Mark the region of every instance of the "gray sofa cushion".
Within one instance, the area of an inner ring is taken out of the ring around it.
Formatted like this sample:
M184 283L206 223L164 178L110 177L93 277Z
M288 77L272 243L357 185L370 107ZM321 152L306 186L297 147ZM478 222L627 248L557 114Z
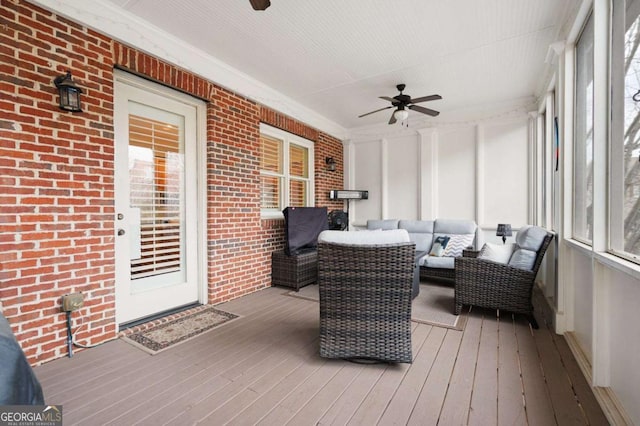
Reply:
M460 235L472 235L472 238L464 238L464 241L451 241L448 243L452 246L445 252L445 256L452 256L457 257L461 255L462 250L468 246L471 246L477 250L481 247L482 241L481 235L475 222L471 220L455 219L437 219L434 224L434 236L445 235L451 236ZM455 254L451 252L455 250Z
M526 226L521 227L516 236L516 242L520 248L530 250L537 252L540 248L547 234L547 231L541 227L529 225L524 225Z
M434 224L434 233L450 235L451 234L475 234L477 226L474 221L468 220L446 219L437 219Z
M453 269L454 267L455 258L451 257L441 257L429 256L427 255L420 259L419 264L422 266L433 268L440 268Z
M518 248L513 253L508 263L508 265L513 267L530 271L532 270L535 263L537 253L531 250Z
M537 252L540 248L547 234L547 231L541 227L529 225L525 225L517 232L516 239L517 247L510 259L508 265L518 268L531 271L535 263Z
M409 236L405 229L387 230L388 231L377 230L354 232L348 232L333 230L326 230L320 233L318 240L319 243L332 243L354 245L361 246L383 244L390 244L410 242Z
M383 220L367 220L367 230L390 230L398 228L398 219L385 219Z
M433 238L434 221L424 220L400 220L398 224L399 228L407 230L409 234L411 241L416 242L416 251L428 251L431 249Z

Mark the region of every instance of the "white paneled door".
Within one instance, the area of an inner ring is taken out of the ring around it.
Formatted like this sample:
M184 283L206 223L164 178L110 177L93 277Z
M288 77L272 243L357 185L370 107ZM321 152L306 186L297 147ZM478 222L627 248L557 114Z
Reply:
M197 171L197 106L180 101L181 94L171 95L166 88L153 89L155 85L141 82L118 73L115 87L115 228L116 320L120 324L193 303L199 300L197 225L198 220Z

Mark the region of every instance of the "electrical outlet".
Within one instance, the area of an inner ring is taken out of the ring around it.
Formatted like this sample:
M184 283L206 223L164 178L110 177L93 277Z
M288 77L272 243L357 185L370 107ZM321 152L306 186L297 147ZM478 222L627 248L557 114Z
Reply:
M62 296L62 311L68 312L80 309L83 305L83 294L79 292L75 293L67 294Z

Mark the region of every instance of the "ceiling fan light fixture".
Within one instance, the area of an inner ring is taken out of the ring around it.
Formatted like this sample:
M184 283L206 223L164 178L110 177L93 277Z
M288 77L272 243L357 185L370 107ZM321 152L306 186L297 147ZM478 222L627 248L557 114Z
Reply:
M409 114L407 110L403 109L398 109L394 112L394 116L397 121L403 121L407 119Z
M262 11L267 9L270 5L270 0L250 0L250 2L254 10L260 10Z

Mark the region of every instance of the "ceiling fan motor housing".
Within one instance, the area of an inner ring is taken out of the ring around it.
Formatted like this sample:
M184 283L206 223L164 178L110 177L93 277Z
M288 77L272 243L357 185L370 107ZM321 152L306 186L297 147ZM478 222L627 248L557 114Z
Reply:
M410 103L412 98L408 95L400 94L401 95L397 95L393 98L398 102L393 102L391 103L395 106L404 106Z
M250 2L254 10L266 10L270 5L270 0L250 0Z

